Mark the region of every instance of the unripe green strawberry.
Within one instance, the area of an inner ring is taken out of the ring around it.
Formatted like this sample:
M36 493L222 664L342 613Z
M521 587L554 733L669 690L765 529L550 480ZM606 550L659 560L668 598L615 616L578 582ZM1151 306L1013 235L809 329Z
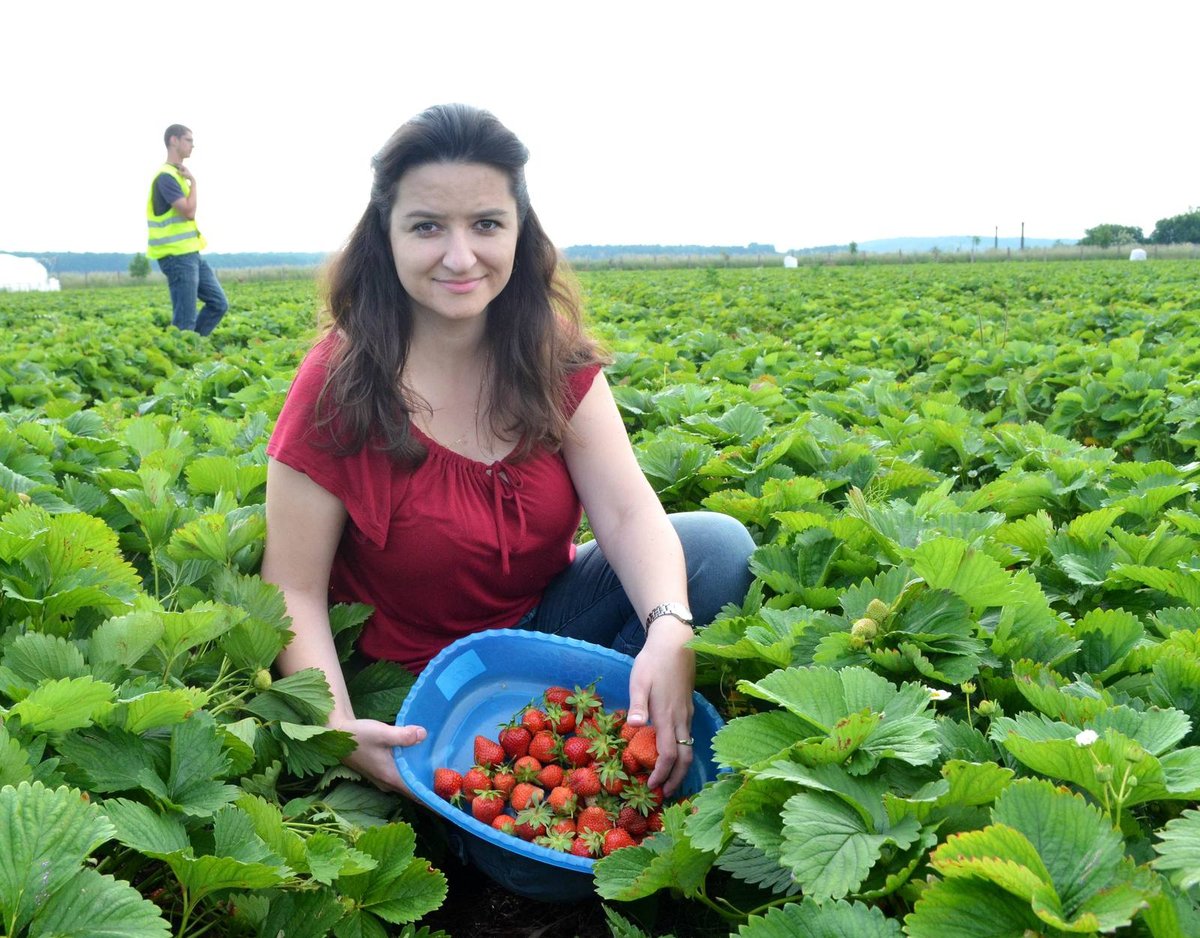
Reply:
M859 638L865 641L873 640L878 635L878 623L875 619L865 617L857 620L853 625L851 629L851 636Z
M865 616L879 623L886 621L892 613L891 607L878 598L870 600L865 612Z
M265 691L269 689L272 685L272 677L270 671L264 668L257 671L253 677L252 682L256 690Z

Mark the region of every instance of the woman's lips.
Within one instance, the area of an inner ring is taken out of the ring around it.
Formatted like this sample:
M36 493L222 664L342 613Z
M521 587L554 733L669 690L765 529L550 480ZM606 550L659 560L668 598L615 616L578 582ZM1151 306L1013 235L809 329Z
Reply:
M455 294L465 294L470 292L480 283L482 278L476 278L467 280L438 280L439 284L448 291Z

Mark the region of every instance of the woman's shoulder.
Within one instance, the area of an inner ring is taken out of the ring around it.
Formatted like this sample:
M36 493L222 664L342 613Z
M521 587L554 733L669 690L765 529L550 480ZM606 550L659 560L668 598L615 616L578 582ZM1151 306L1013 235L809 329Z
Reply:
M597 375L602 370L602 362L592 361L574 366L567 372L567 379L565 408L568 415L573 414L576 409L591 388Z

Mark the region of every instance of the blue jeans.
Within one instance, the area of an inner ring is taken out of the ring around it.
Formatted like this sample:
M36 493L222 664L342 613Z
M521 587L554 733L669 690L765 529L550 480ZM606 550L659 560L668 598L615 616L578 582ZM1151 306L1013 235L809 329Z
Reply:
M159 268L167 278L173 309L172 325L181 330L198 332L202 336L208 336L227 311L228 302L222 288L213 271L198 252L179 255L170 255L158 259ZM197 300L204 304L197 314Z
M524 618L519 627L569 637L612 648L634 657L644 644L646 630L595 540L580 546L572 564L548 585L537 608ZM709 624L725 603L742 603L753 579L748 566L749 556L756 546L744 525L729 516L711 512L686 512L668 516L682 543L687 569L688 601L697 627ZM664 601L684 598L663 596Z

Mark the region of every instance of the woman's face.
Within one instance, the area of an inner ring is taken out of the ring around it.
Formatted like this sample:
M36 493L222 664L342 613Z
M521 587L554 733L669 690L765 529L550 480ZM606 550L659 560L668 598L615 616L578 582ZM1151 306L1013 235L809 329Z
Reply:
M400 178L389 222L389 235L396 272L413 305L413 317L460 321L482 317L491 301L502 291L511 276L519 230L518 212L507 174L493 166L477 163L429 163L410 169Z

